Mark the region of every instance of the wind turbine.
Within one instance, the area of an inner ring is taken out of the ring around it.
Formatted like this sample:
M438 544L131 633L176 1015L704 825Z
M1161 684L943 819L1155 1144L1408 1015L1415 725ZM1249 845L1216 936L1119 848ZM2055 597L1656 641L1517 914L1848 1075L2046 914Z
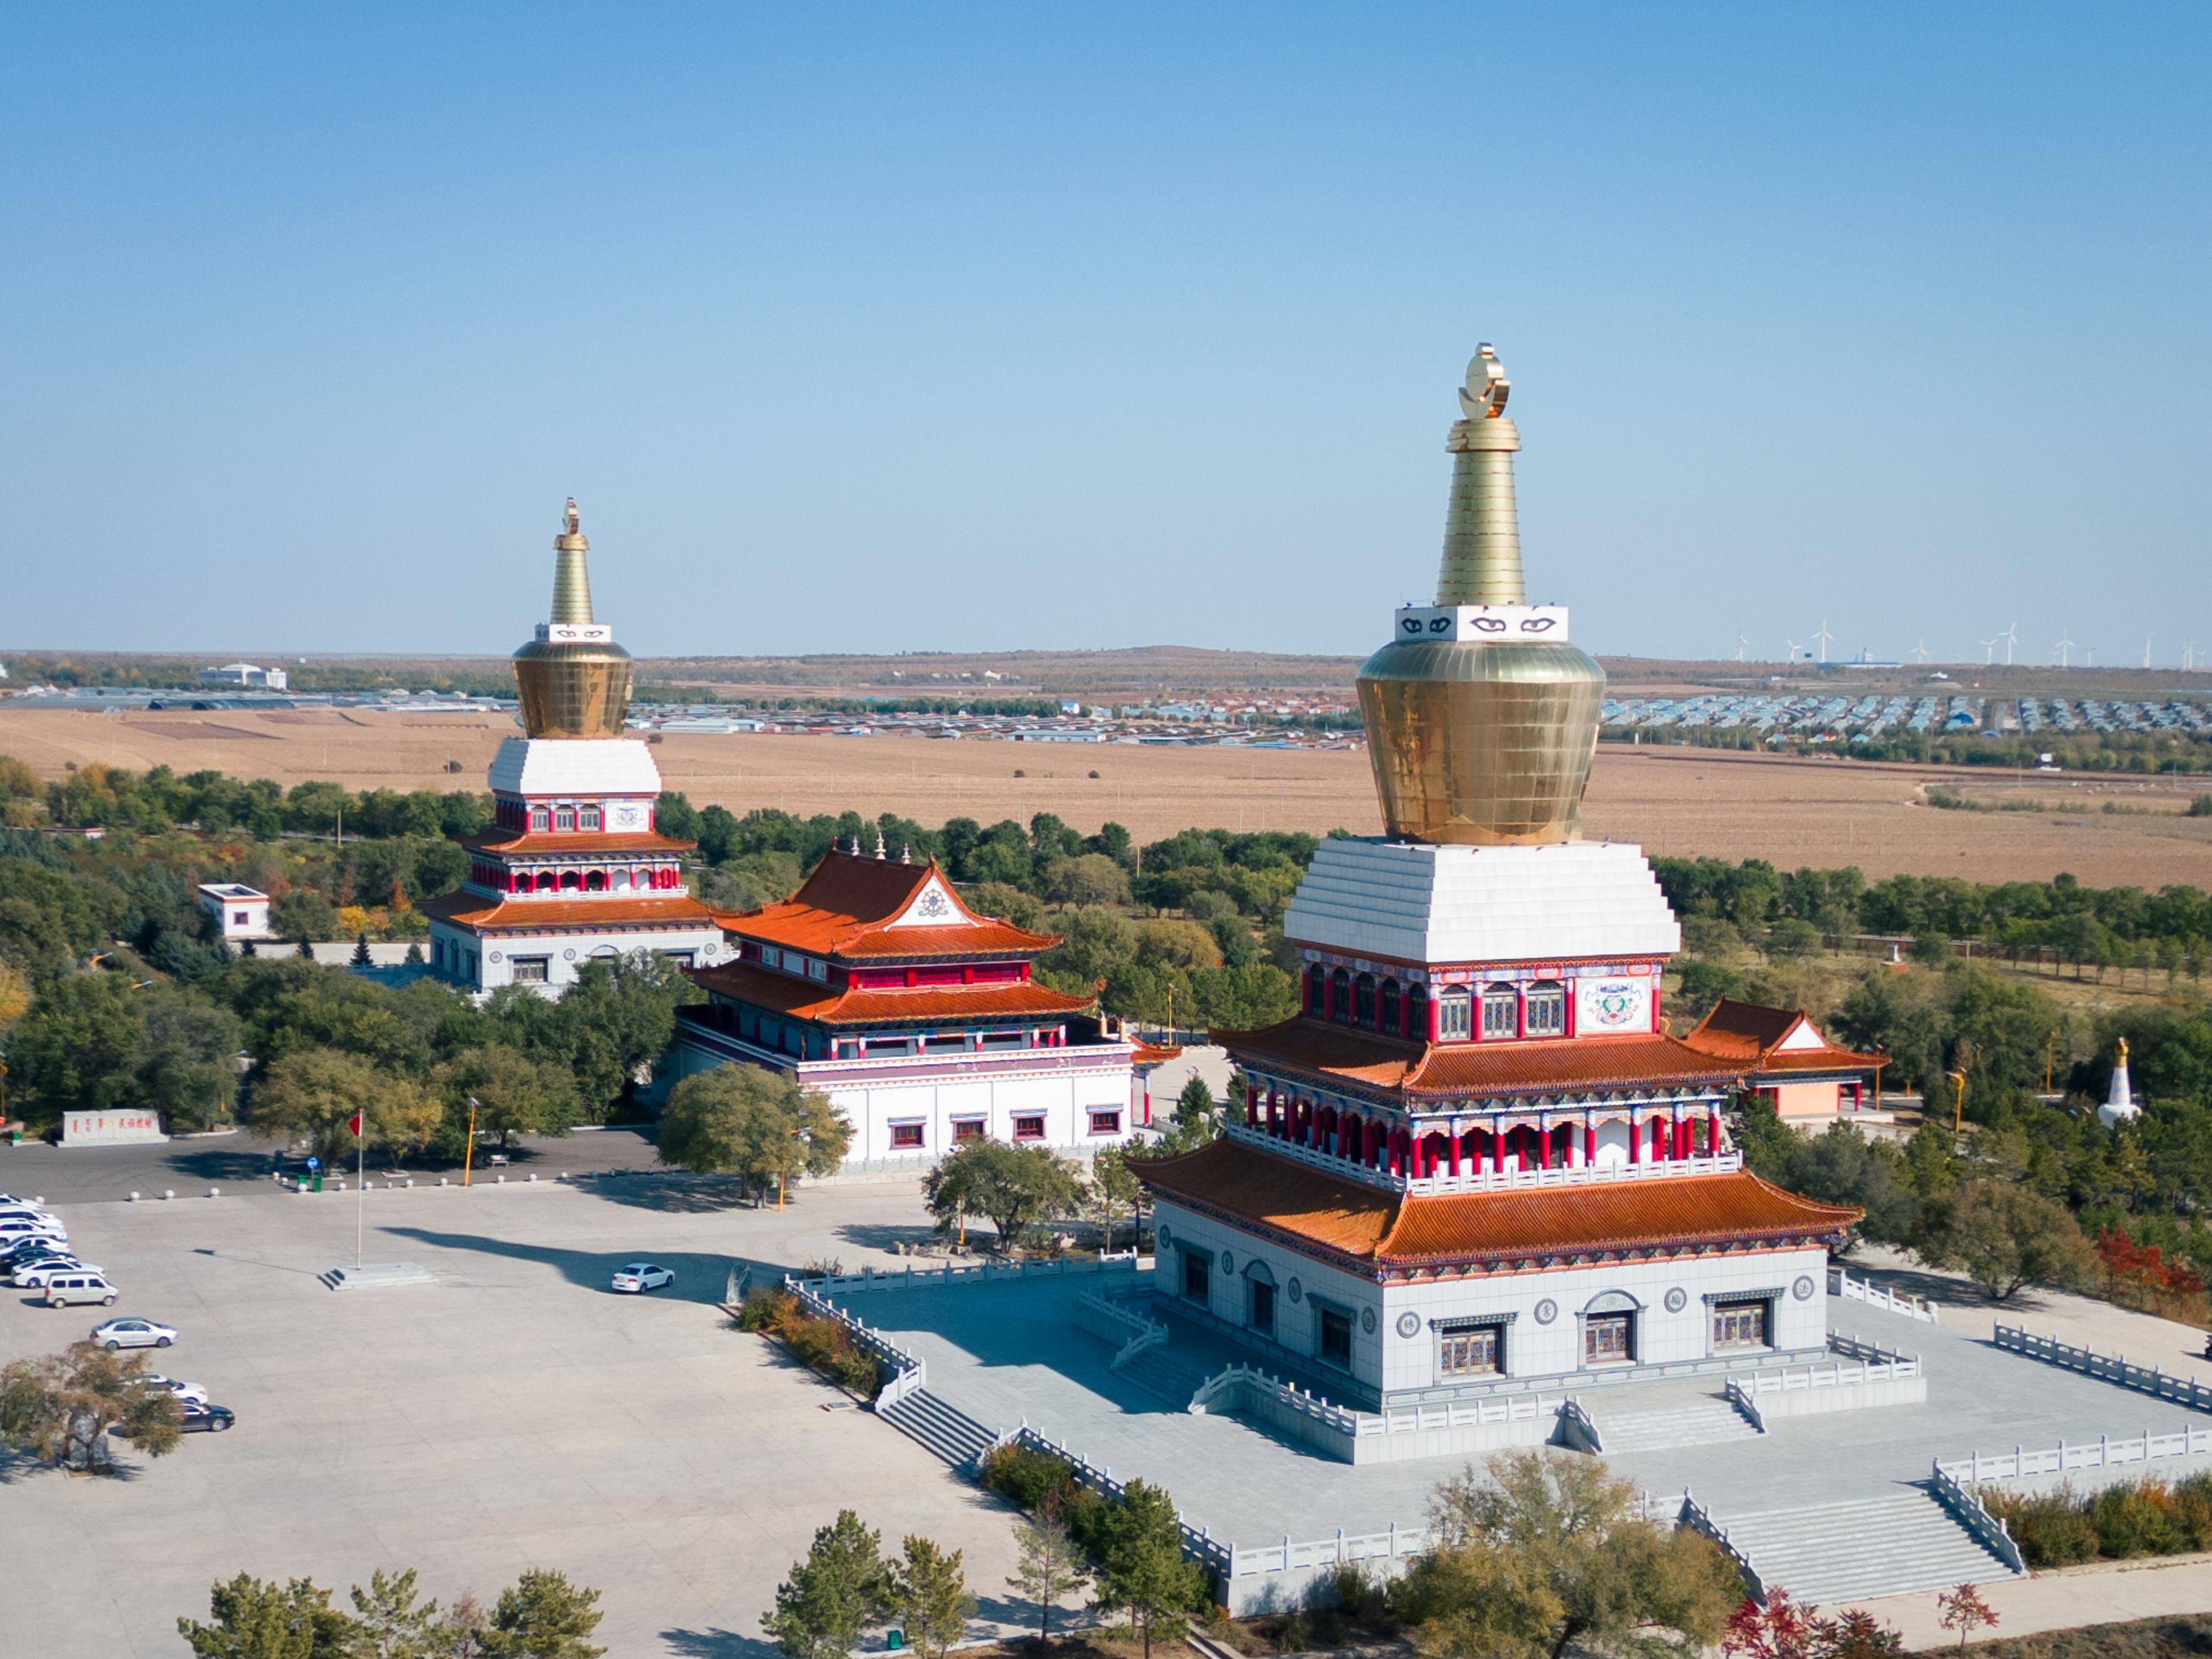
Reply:
M2076 647L2069 635L2063 637L2054 644L2053 649L2060 654L2062 668L2070 665L2069 651Z
M2152 636L2147 634L2142 665L2146 669L2151 666L2152 644Z
M1798 653L1801 648L1796 641L1785 636L1785 642L1787 649L1786 661L1793 663L1798 660Z
M2185 669L2191 669L2195 666L2196 649L2193 639L2187 641L2184 648L2182 665Z
M2002 635L1991 638L1981 640L1985 650L1985 666L1993 663L1994 648Z
M2017 641L2016 637L2017 622L2015 621L1997 636L2005 641L2007 649L2007 665L2011 665L2014 660L2014 650Z
M1833 637L1828 629L1825 617L1820 627L1811 637L1819 643L1818 662L1826 665L1826 652Z
M1739 635L1738 650L1736 659L1740 663L1746 660L1746 653L1748 644L1747 636Z
M1918 663L1924 665L1929 659L1929 653L1925 646L1924 635L1913 649L1912 653Z

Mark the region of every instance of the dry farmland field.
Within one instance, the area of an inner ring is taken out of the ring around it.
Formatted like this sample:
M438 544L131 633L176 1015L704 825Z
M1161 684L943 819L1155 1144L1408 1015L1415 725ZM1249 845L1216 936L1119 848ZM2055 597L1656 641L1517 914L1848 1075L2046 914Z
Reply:
M1771 757L1718 750L1603 746L1585 811L1588 834L1637 841L1657 854L1766 858L1781 866L1857 865L1874 877L1899 872L1999 879L2042 879L2069 871L2088 884L2212 884L2212 818L2180 816L2193 790L2189 780L2014 776L1993 771ZM1113 817L1147 840L1188 825L1372 832L1380 827L1364 752L1027 744L918 738L670 733L653 748L669 787L738 811L762 805L798 812L893 811L931 824L961 813L984 820L1051 811L1086 831ZM291 784L315 777L363 788L479 787L494 749L517 728L503 716L336 710L94 713L0 708L0 749L52 777L70 763L213 769ZM2053 811L1937 811L1923 799L1930 786L1990 804L2033 799Z

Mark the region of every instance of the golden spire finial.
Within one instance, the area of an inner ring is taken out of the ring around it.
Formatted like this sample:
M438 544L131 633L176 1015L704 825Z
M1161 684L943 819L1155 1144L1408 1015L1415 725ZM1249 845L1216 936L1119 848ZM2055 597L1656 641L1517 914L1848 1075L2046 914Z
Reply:
M1467 419L1501 418L1510 393L1510 383L1491 343L1480 343L1476 356L1470 361L1463 389L1459 392L1459 401Z
M580 532L579 511L574 498L568 498L563 515L564 531L556 538L556 564L555 586L550 620L555 623L588 624L593 623L586 562L589 543Z
M1484 343L1469 365L1457 398L1464 416L1450 430L1446 448L1454 454L1454 469L1436 605L1517 605L1527 602L1518 538L1512 454L1519 449L1517 428L1503 416L1510 386L1491 344Z

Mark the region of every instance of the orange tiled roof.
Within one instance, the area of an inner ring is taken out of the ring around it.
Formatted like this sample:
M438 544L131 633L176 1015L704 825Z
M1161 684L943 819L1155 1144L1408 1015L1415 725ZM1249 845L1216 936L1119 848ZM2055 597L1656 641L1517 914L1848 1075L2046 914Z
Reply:
M1089 1000L1066 996L1033 982L945 987L839 989L741 963L695 969L690 976L703 988L791 1017L831 1024L866 1024L963 1018L1018 1018L1047 1017L1082 1012L1090 1006Z
M719 913L718 919L731 933L805 952L841 959L931 958L976 956L1034 956L1057 943L1059 936L1039 934L969 911L933 860L918 866L833 852L827 854L793 898L747 913ZM934 877L963 920L937 926L893 926Z
M494 899L464 889L426 901L419 908L426 916L479 933L654 925L701 927L714 926L714 914L695 898L683 895L660 898L615 896L548 899Z
M523 855L630 854L653 852L679 852L693 848L696 842L668 837L655 832L618 834L592 832L534 832L495 827L477 834L457 837L459 844L472 850L512 856Z
M1743 1067L1658 1033L1422 1046L1303 1016L1257 1031L1215 1034L1237 1058L1309 1073L1319 1079L1363 1085L1413 1099L1437 1099L1617 1089L1644 1085L1680 1087L1725 1084L1741 1075Z
M1804 1011L1778 1008L1723 998L1682 1041L1695 1050L1731 1061L1745 1071L1761 1073L1872 1069L1886 1063L1887 1056L1857 1052L1832 1044L1813 1025ZM1779 1045L1801 1027L1821 1038L1819 1048L1784 1048Z
M1834 1235L1860 1220L1863 1211L1801 1199L1743 1170L1718 1175L1669 1176L1463 1194L1412 1197L1323 1171L1224 1138L1177 1158L1139 1163L1140 1180L1156 1192L1378 1267L1511 1266L1548 1256L1751 1243L1783 1243Z

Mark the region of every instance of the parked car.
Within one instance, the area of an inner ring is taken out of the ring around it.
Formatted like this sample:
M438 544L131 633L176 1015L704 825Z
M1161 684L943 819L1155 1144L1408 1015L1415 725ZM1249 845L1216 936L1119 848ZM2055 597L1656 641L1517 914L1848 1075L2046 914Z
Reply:
M159 1389L172 1394L183 1404L206 1405L209 1396L204 1388L200 1385L181 1382L158 1373L148 1373L134 1380L140 1386Z
M55 1275L66 1273L82 1273L104 1276L104 1269L96 1264L83 1263L73 1256L58 1255L38 1259L16 1266L11 1274L11 1281L16 1287L31 1288L43 1287Z
M52 1218L36 1219L20 1218L0 1218L0 1244L13 1245L27 1243L66 1243L68 1237L66 1229L57 1220Z
M672 1270L651 1262L634 1262L617 1269L613 1275L611 1287L616 1292L641 1293L674 1284L674 1275Z
M228 1430L235 1421L234 1413L229 1407L198 1401L182 1402L182 1431L185 1432L205 1431L220 1432Z
M12 1270L13 1267L39 1258L68 1254L66 1249L44 1235L33 1235L0 1243L0 1272Z
M112 1319L93 1328L89 1340L112 1351L125 1347L167 1347L172 1345L179 1334L175 1328L142 1318L125 1317Z
M46 1305L54 1307L89 1303L113 1305L119 1292L101 1273L84 1268L70 1268L56 1273L40 1287ZM121 1345L112 1342L107 1345L112 1347Z

